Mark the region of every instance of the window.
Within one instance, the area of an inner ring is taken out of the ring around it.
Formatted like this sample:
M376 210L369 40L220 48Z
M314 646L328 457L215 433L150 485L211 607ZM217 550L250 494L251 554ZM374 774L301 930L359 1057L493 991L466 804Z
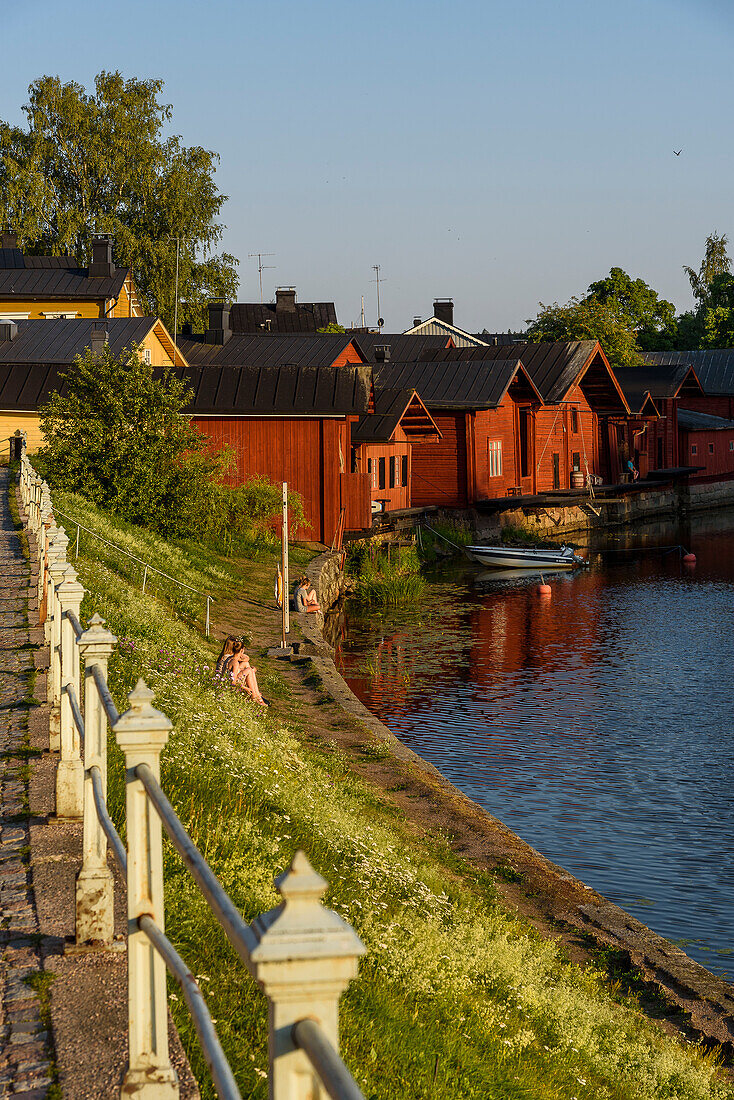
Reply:
M76 319L78 315L76 312L48 312L43 314L44 318L48 320L55 319Z
M401 482L403 487L407 487L408 483L408 454L402 456L402 475Z
M351 451L351 473L358 473L357 447L352 446Z
M556 490L560 489L560 457L559 453L553 453L552 456L553 478L553 489Z
M698 445L695 444L691 445L691 455L696 457L697 453L697 446Z
M578 433L578 413L576 409L572 407L571 414L571 430L574 434Z
M376 469L376 463L371 459L367 459L367 472L371 482L372 488L377 488Z
M573 471L580 471L580 452L572 452L572 467Z
M713 442L708 444L708 449L709 455L713 455L714 453L714 446Z
M143 348L143 360L146 365L151 365L152 359L151 350L147 348Z
M488 463L489 477L498 477L502 475L502 441L488 441Z
M6 323L12 321L16 321L29 319L29 313L27 312L22 313L16 312L8 312L0 314L0 323Z
M389 485L391 489L397 486L397 456L390 456L390 464Z
M730 440L729 443L729 450L730 452L734 451L734 440Z
M386 489L386 462L385 457L380 457L378 460L378 488L382 490Z

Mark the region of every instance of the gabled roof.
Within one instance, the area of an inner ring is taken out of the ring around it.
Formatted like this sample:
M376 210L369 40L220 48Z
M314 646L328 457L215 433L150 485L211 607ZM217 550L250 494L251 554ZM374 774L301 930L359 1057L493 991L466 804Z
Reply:
M508 345L495 345L482 349L459 348L445 352L441 357L446 360L487 361L520 360L546 404L556 404L564 400L572 387L586 379L586 387L594 397L595 406L604 405L604 411L628 412L627 403L598 341L580 341L536 343L516 343ZM424 358L439 358L440 352L425 352Z
M390 346L390 359L400 362L416 361L421 358L424 352L431 349L446 349L449 345L450 338L446 335L428 335L360 333L353 337L369 362L376 362L375 347Z
M435 315L405 331L405 335L445 335L452 338L456 346L478 347L484 345L484 340L439 318Z
M734 349L700 350L672 352L643 352L643 361L645 365L676 365L693 367L705 395L734 395Z
M653 399L677 398L682 390L691 393L703 393L695 371L686 363L644 364L639 367L616 368L614 373L622 388L632 413L639 413L644 403L644 395L647 394Z
M112 276L89 277L87 268L79 267L77 259L70 256L28 256L18 249L0 249L0 298L35 299L87 299L118 298L128 272L127 268L118 267Z
M17 322L18 334L13 340L0 341L0 408L33 411L46 402L54 391L64 392L64 384L60 377L67 369L77 355L82 355L90 345L92 332L96 325L106 329L109 344L113 354L118 355L126 348L142 344L153 328L169 354L173 354L173 345L162 323L154 317L114 318L103 322L97 319L47 320L40 319Z
M134 343L140 345L157 323L163 329L155 317L135 317L131 318L112 318L104 320L91 318L61 319L54 320L36 319L17 321L17 335L11 340L0 341L0 363L26 364L31 363L70 363L90 345L92 331L98 326L106 330L108 341L115 356Z
M308 303L296 302L294 310L276 309L276 303L272 303L236 303L231 306L230 315L230 322L233 332L261 334L265 331L276 333L317 333L319 329L338 322L334 302Z
M734 421L708 414L689 410L679 409L677 416L679 428L688 431L715 431L726 430L731 432L734 428Z
M334 367L330 364L318 366L285 364L276 366L191 366L177 371L177 376L189 382L194 391L194 398L188 411L195 415L232 416L236 415L281 416L329 416L358 415L368 410L371 386L371 368L363 364Z
M540 395L518 358L514 360L485 363L473 359L431 360L426 359L412 363L399 363L391 361L375 365L376 388L416 389L428 408L454 408L475 409L494 408L500 405L510 386L519 374L540 401Z
M243 334L235 333L223 344L207 344L204 337L179 337L178 346L189 363L198 365L237 366L277 366L283 364L293 364L315 366L330 366L351 344L354 348L357 360L362 361L366 358L351 337L344 335L319 334L315 335L276 336Z
M387 389L375 389L374 404L374 412L362 416L358 422L352 425L352 442L356 444L390 442L398 426L402 427L409 440L425 442L432 438L437 440L441 438L441 433L416 391L409 389Z

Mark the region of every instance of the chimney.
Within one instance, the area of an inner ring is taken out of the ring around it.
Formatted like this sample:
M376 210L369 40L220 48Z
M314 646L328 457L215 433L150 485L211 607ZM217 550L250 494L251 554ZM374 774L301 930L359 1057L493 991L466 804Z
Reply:
M13 232L3 232L0 236L0 248L5 249L17 249L17 234Z
M13 321L7 321L3 322L0 322L0 342L11 341L16 338L18 331L18 325Z
M96 357L101 355L105 345L108 341L107 323L103 321L98 321L93 324L91 333L89 346L92 356Z
M296 313L296 291L295 287L278 287L276 290L276 314L283 312Z
M417 316L414 316L413 321L413 327L418 327L422 322L421 318Z
M453 318L454 306L452 298L434 299L433 308L434 316L439 320L453 326Z
M181 336L186 337L192 337L193 333L193 329L192 322L184 322L181 329Z
M374 349L375 358L376 362L386 362L390 361L391 345L376 345Z
M115 274L115 266L112 259L113 237L109 235L100 235L93 238L92 243L92 261L89 266L88 275L91 278L103 277L108 278Z
M230 323L230 312L231 304L224 299L219 298L210 300L208 305L209 323L205 335L205 343L210 344L224 345L232 334Z

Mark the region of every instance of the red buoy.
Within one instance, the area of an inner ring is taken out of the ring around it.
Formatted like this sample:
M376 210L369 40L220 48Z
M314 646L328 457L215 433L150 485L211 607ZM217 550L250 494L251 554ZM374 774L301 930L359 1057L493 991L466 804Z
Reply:
M538 586L538 590L539 594L546 596L550 596L552 591L550 584L543 583Z
M682 560L684 563L695 564L697 559L695 554L691 552L684 554Z

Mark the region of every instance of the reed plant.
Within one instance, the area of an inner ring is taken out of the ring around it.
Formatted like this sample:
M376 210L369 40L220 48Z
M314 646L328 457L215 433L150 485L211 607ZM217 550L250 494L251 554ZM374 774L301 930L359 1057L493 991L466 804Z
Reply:
M140 588L140 576L123 570L92 540L82 543L78 566L86 590L82 618L98 610L121 641L110 663L110 683L119 709L140 675L155 692L155 704L171 718L174 727L162 759L162 783L178 815L247 920L279 902L272 882L300 846L331 884L326 902L354 925L369 951L343 1000L341 1014L342 1052L368 1100L715 1100L734 1100L734 1091L718 1077L714 1058L701 1047L667 1036L593 967L583 970L569 963L554 942L541 937L499 901L491 877L459 860L444 841L422 837L376 789L355 774L350 759L332 744L310 738L307 717L300 717L295 699L277 713L266 713L211 678L215 650L163 600ZM262 1100L267 1096L266 1006L171 847L165 846L166 930L202 985L243 1097ZM168 561L182 579L230 586L232 565L171 544ZM170 1006L205 1100L215 1097L184 1002L175 985L170 985ZM124 766L111 737L109 800L115 823L124 832ZM106 530L142 556L152 551L151 536L109 518ZM275 668L258 661L265 696L287 692Z
M350 546L347 561L347 570L356 582L353 598L355 602L366 606L385 607L420 601L425 592L426 583L422 575L419 557L414 546L392 546L388 543L381 547L368 541Z

